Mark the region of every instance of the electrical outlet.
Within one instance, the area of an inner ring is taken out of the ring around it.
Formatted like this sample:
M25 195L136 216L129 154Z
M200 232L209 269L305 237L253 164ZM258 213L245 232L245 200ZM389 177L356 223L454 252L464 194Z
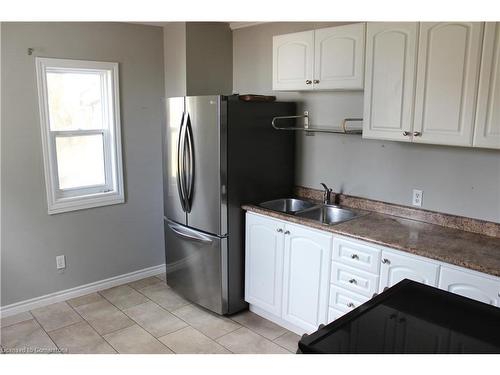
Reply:
M56 266L58 270L61 269L65 269L66 266L65 257L64 255L59 255L61 256L56 256Z
M421 207L422 206L423 196L423 191L421 190L413 189L413 197L412 204L415 206Z

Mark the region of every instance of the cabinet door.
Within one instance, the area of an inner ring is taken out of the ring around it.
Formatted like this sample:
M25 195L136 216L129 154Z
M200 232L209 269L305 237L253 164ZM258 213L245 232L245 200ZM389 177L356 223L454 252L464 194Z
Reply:
M327 317L331 255L332 239L331 235L291 224L286 224L285 233L284 267L283 274L283 297L282 318L287 321L309 332L317 330L319 324L326 323Z
M500 22L494 23L487 23L485 27L485 32L481 65L479 88L473 146L478 147L495 148L500 149L500 49Z
M335 89L363 89L364 79L364 51L365 23L358 23L350 25L319 29L315 30L314 69L314 78L313 85L314 89L324 90Z
M412 126L414 103L414 84L416 68L417 39L418 23L402 23L390 22L386 23L367 23L366 52L365 87L364 108L363 137L368 138L404 141L410 141L411 137L403 133L410 134Z
M277 316L280 316L281 310L283 263L283 233L284 223L278 220L270 219L253 214L247 213L246 218L245 275L245 300L249 303L257 306Z
M273 38L273 90L311 90L313 86L312 82L313 78L314 38L314 30L309 31L275 36Z
M437 22L435 23L422 23L420 29L417 76L416 82L414 133L413 142L451 145L472 146L472 140L478 76L479 70L483 24L470 22Z
M439 288L457 294L485 303L500 307L500 279L496 280L492 278L479 276L466 271L462 271L442 266L440 274Z
M409 255L401 255L386 251L382 251L381 272L380 286L379 291L382 292L387 287L391 287L405 278L432 286L437 286L438 273L439 269L439 265L421 260Z

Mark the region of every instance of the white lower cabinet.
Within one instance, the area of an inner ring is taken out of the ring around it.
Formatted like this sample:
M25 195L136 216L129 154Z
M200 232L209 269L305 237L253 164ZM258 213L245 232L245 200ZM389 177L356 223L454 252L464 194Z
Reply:
M414 256L408 254L401 255L391 251L386 251L382 251L380 284L379 291L381 292L386 288L391 287L404 279L408 279L432 286L437 286L438 275L439 269L439 265L433 261L423 261Z
M405 279L409 279L496 306L500 307L500 278L453 266L437 261L353 239L343 237L326 232L248 212L246 218L245 298L251 310L299 334L315 332L320 324L329 323L371 299L375 293L379 293ZM405 325L408 334L401 339L401 345L408 346L412 342L410 322Z
M314 230L310 230L301 226L286 224L285 236L283 280L282 318L291 323L309 332L315 331L319 324L324 324L327 320L328 292L330 279L329 275L330 271L332 235Z
M277 220L251 214L247 214L246 219L245 274L245 300L249 303L276 315L281 314L282 285L283 263L283 232L284 222Z
M313 332L318 329L318 325L327 323L328 296L329 290L332 238L331 234L254 214L247 213L246 218L245 299L250 305L250 309L265 315L265 317L285 326L299 334Z
M439 284L439 288L454 293L495 306L500 307L500 281L494 279L486 276L480 276L475 274L443 266L441 269Z

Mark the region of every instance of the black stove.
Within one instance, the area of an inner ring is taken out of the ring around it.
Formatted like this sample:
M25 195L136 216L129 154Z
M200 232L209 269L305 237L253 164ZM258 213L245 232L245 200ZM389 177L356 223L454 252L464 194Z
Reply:
M442 353L500 353L500 308L483 303L406 279L397 284L354 310L315 332L302 338L299 343L299 353L337 354L360 353L368 354L397 353L417 353L421 354Z

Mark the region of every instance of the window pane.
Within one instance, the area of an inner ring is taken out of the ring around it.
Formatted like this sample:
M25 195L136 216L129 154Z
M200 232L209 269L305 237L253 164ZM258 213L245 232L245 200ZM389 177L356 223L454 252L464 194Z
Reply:
M47 72L47 83L49 110L49 114L50 130L101 129L103 126L103 111L101 73L73 73Z
M95 135L69 136L62 136L56 137L56 144L57 162L59 182L59 189L65 189L105 184L104 160L103 145L103 134Z

